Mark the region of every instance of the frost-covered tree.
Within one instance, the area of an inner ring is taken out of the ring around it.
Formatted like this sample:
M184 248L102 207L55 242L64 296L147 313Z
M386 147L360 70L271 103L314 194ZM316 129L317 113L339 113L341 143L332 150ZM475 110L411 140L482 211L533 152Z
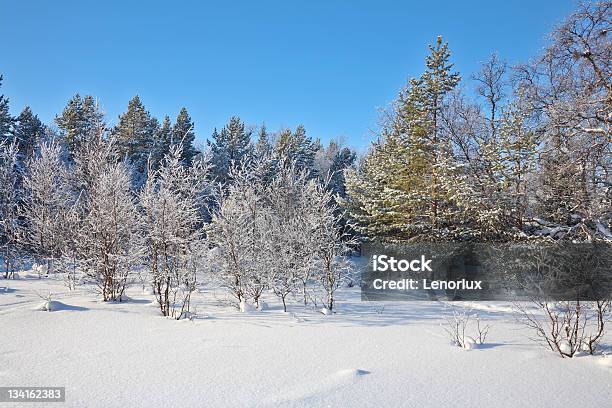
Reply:
M347 233L348 229L339 215L339 208L334 199L332 191L328 186L330 179L325 183L312 183L306 191L309 204L308 213L308 225L305 229L309 235L309 239L313 254L311 269L312 278L317 280L324 294L323 299L325 308L331 312L334 308L336 290L353 279L355 267L350 261L348 257L353 249L357 246L358 242L355 237Z
M318 257L323 255L322 246L339 237L339 229L322 231L325 227L337 229L339 219L334 212L332 193L314 179L309 178L307 172L297 170L295 166L281 166L269 182L262 174L267 165L255 159L231 170L232 183L225 194L220 192L218 208L214 213L208 232L210 243L216 247L215 251L217 262L215 274L222 287L227 288L239 304L249 300L259 306L259 299L265 289L270 289L281 301L286 312L288 298L299 293L306 303L314 299L314 288L324 267L328 265L330 273L335 274L338 270L333 260L326 264L318 263ZM339 251L333 253L339 255Z
M58 142L54 140L39 144L37 155L28 161L24 178L24 203L22 213L26 221L24 239L36 257L46 260L48 264L48 271L52 266L52 261L61 257L65 248L65 242L73 232L67 229L66 217L70 202L66 184L67 171L61 159L61 148Z
M132 269L142 261L140 237L141 223L135 200L131 192L131 182L128 169L124 163L112 159L113 142L104 142L99 135L99 142L90 144L88 149L82 149L80 153L87 157L81 161L87 163L89 173L76 203L80 217L75 248L77 264L87 278L92 280L98 288L104 301L121 300L132 275ZM99 160L95 165L90 159L94 156L98 156ZM77 163L82 159L77 156Z
M84 138L74 153L74 156L66 169L64 189L67 195L68 201L62 220L64 229L62 251L59 261L59 267L65 274L65 281L70 289L74 289L78 282L87 277L83 275L84 270L80 261L85 251L84 243L80 233L83 228L84 218L88 215L90 198L94 196L97 183L109 163L117 160L116 152L107 139L104 128L90 129L91 134Z
M15 139L12 142L0 141L0 251L3 261L3 265L6 279L13 276L18 259L20 246L20 218L19 199L20 195L19 186L18 147Z
M551 39L540 56L531 63L518 68L521 89L537 114L542 146L538 173L536 197L538 213L545 223L564 228L576 239L589 240L604 238L612 225L610 169L612 165L610 156L612 104L612 48L610 44L610 27L612 20L612 5L609 1L580 3L577 8L552 34Z
M255 155L261 157L267 156L267 155L271 154L273 148L270 140L270 136L268 133L266 125L263 123L258 132L257 136L257 140L255 144L254 151Z
M274 155L273 145L271 141L271 135L268 134L265 124L261 126L258 132L257 143L256 141L250 165L256 174L255 176L265 185L269 185L277 170L279 165L279 159Z
M173 143L173 138L172 125L169 116L165 116L153 142L149 155L149 160L148 164L152 170L157 170L160 166L165 156L170 152L170 148Z
M188 167L183 160L182 144L171 146L158 171L150 170L148 179L140 195L140 204L142 208L145 252L144 262L162 315L180 319L189 313L191 294L196 288L196 273L201 266L205 245L199 201L202 194L208 187L206 178L201 176L208 171L207 164L199 161Z
M272 214L265 204L264 185L252 170L249 162L245 162L239 167L233 167L230 175L233 181L226 193L219 191L217 208L213 213L211 222L207 230L210 243L216 247L216 254L215 277L222 287L227 288L238 304L250 299L259 306L259 298L268 283L269 260L271 256L270 237L270 223Z
M293 165L281 167L269 186L267 194L271 211L275 215L271 220L269 236L271 251L275 258L270 269L269 285L272 291L281 299L285 312L287 297L301 290L305 302L309 300L308 285L312 277L315 254L313 242L317 226L309 199L316 193L317 185L317 179L310 179L308 174L305 170L300 171Z

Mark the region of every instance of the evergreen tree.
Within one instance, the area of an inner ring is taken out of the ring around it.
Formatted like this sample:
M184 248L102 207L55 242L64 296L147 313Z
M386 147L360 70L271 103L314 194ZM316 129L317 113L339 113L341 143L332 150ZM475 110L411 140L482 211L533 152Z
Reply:
M71 158L73 158L81 146L92 138L95 138L100 129L104 129L103 115L93 97L88 95L84 97L77 94L71 98L60 116L56 116L55 121L60 129L62 137L68 149Z
M141 186L144 182L149 157L155 146L155 142L159 132L159 122L146 110L139 97L135 96L128 104L128 110L119 117L119 122L113 130L112 135L116 140L120 155L128 159L135 173L135 178L134 183L136 187Z
M299 125L293 133L288 129L282 131L278 136L275 147L275 153L278 159L283 165L294 164L298 171L305 170L308 174L309 178L315 177L317 173L315 166L315 155L321 148L319 140L314 141L306 135L306 131L303 125Z
M449 63L450 53L447 43L444 43L439 35L435 46L430 46L430 54L426 59L427 68L420 80L416 82L412 89L419 92L410 94L407 107L410 113L410 102L415 103L417 116L409 119L417 130L415 144L423 151L431 165L430 174L430 190L431 206L430 217L433 230L438 228L441 208L440 201L444 199L440 190L438 175L438 163L449 150L444 151L448 146L447 140L441 140L440 130L440 113L444 96L457 86L460 80L460 76L452 71L453 64ZM424 135L420 128L424 125L427 131Z
M340 143L332 140L326 148L321 148L317 153L315 159L315 164L316 170L320 177L327 182L325 184L334 196L338 195L345 198L346 192L344 171L354 165L357 156L354 151L347 147L341 147Z
M263 123L258 133L258 137L255 146L255 155L262 157L267 155L272 152L272 146L269 139L269 135L266 127Z
M180 143L183 147L181 160L190 165L197 153L197 151L194 145L195 138L194 125L188 113L187 109L183 107L180 112L173 127L172 132L173 143Z
M257 141L254 148L253 161L251 164L252 170L255 174L257 179L265 185L269 185L269 184L276 173L278 169L278 161L274 156L273 146L270 141L270 138L264 123L261 127L258 133Z
M8 141L11 137L10 131L12 126L13 120L10 114L9 109L9 99L4 96L5 95L0 95L0 142L4 141ZM3 78L0 74L0 86L1 88Z
M512 219L512 225L522 231L524 226L524 220L529 207L528 197L530 193L529 184L529 179L536 167L536 157L539 138L535 131L529 123L529 118L532 109L526 105L520 96L503 112L499 128L499 144L497 151L500 156L502 164L502 176L504 197L497 200L503 205L506 199L510 210L509 215Z
M37 115L35 115L29 107L25 107L24 109L16 119L13 129L13 134L17 141L20 155L23 161L33 156L35 148L38 143L44 136L46 129L40 120Z
M238 166L245 160L250 159L253 149L250 140L251 135L250 131L245 130L245 126L238 116L233 116L226 126L219 132L215 129L212 135L212 142L208 141L211 154L211 162L214 167L212 172L215 181L224 184L232 180L229 174L232 165Z
M439 174L441 168L448 165L448 160L452 152L448 140L441 131L440 113L445 95L457 85L460 79L459 74L453 73L448 46L439 36L435 46L430 46L430 54L426 60L426 69L420 78L410 80L408 86L401 92L390 122L386 124L379 142L375 144L365 160L359 172L350 172L347 176L347 187L351 197L350 202L345 202L353 217L359 222L361 231L372 237L395 239L410 239L416 237L438 238L447 232L449 225L448 215L453 213L450 193L443 191Z
M151 165L154 170L157 170L160 166L163 159L168 153L173 142L173 134L172 125L169 116L166 115L159 130L156 135L151 152Z

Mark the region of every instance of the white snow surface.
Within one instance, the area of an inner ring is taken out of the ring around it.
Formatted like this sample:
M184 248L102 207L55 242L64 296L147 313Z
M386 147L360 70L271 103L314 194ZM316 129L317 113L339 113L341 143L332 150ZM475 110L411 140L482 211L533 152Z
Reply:
M563 359L529 340L530 333L517 323L508 304L488 302L480 304L479 317L492 326L487 343L469 350L451 346L440 325L448 308L437 302L361 302L358 289L346 289L340 293L333 315L323 315L318 308L300 306L299 299L289 304L289 313L283 313L280 303L273 297L266 298L268 310L243 313L227 304L220 289L194 294L191 319L177 321L161 317L152 295L137 288L130 289L128 302L105 303L96 298L91 289L83 286L72 292L52 278L0 280L0 386L66 386L66 403L34 404L38 407L277 407L532 407L606 407L612 400L612 356L582 356L572 359ZM36 311L42 300L38 294L53 292L54 313ZM609 335L603 340L610 353L612 341ZM0 402L0 407L18 405Z

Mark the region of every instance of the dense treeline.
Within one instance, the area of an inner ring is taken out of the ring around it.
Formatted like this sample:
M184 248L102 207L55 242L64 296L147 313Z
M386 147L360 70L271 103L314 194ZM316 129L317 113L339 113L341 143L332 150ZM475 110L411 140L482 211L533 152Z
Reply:
M137 95L111 127L92 96L75 95L55 119L56 128L44 125L28 106L16 118L10 115L8 98L0 95L0 246L5 276L10 277L24 258L46 260L47 270L62 273L70 287L83 281L96 284L105 300L120 300L128 283L138 279L151 286L164 315L180 318L188 313L190 295L196 288L198 272L207 271L244 308L249 301L260 307L260 296L266 289L277 295L285 307L288 298L298 294L305 303L324 303L328 310L333 309L335 289L351 278L347 255L360 238L400 241L509 241L538 238L590 241L612 239L611 141L612 103L610 22L612 10L611 2L583 5L554 31L543 53L528 64L511 67L495 54L467 82L454 70L448 45L440 36L430 48L423 74L410 80L386 114L379 138L359 161L351 149L333 141L326 146L308 136L303 126L271 133L263 126L249 127L236 116L209 137L205 148L197 149L194 123L184 107L173 122L167 115L161 122L149 113Z
M236 115L218 132L216 128L202 152L195 147L195 127L185 107L173 123L168 116L161 123L148 112L137 95L132 99L114 127L109 126L92 96L75 95L55 121L58 131L44 125L27 107L17 118L10 117L7 99L2 95L2 136L0 140L1 214L0 234L4 277L12 277L22 262L43 260L45 272L63 276L69 288L83 282L95 285L104 300L121 300L129 283L139 281L151 287L163 315L181 318L188 314L190 297L197 284L196 276L205 274L227 289L236 303L245 308L247 300L260 307L259 297L265 289L275 292L286 308L287 297L299 294L305 303L323 303L332 310L335 290L351 276L346 257L354 240L347 235L335 197L345 196L343 171L355 163L356 152L333 141L326 146L308 136L303 126L270 134L265 126L250 129Z

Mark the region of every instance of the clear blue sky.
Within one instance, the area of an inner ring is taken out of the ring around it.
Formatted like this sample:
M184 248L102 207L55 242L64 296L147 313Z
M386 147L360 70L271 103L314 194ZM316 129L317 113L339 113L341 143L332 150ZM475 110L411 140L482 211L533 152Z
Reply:
M422 70L428 44L440 33L449 42L457 68L466 79L493 50L512 63L527 60L542 48L546 34L574 8L575 2L568 0L493 1L488 0L436 1L216 1L64 1L0 0L0 72L5 78L0 92L10 97L12 113L16 114L27 104L47 123L62 110L69 98L77 92L98 97L112 124L126 108L128 100L137 93L151 112L160 118L167 114L174 118L182 105L187 107L195 122L199 141L203 142L214 127L222 127L230 115L238 114L249 124L265 123L271 131L304 123L309 134L325 141L341 136L351 145L361 150L371 141L378 119L377 109L392 100L408 77L418 75Z

